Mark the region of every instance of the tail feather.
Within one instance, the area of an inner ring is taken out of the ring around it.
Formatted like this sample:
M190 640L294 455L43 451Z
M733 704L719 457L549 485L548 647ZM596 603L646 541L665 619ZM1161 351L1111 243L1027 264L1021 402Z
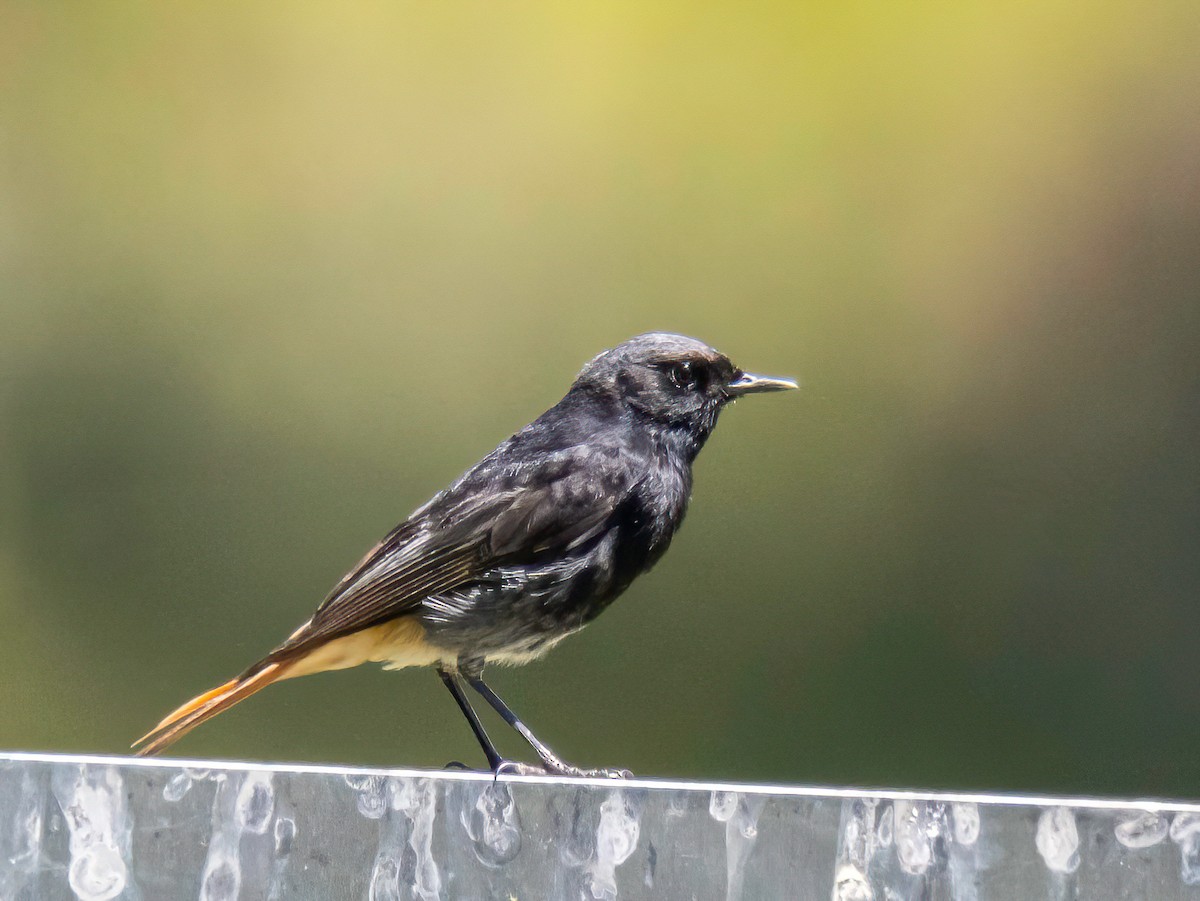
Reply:
M142 745L136 752L138 756L151 756L166 748L192 729L284 676L287 668L284 663L271 663L240 677L232 680L185 703L166 717L148 733L133 744L135 748Z

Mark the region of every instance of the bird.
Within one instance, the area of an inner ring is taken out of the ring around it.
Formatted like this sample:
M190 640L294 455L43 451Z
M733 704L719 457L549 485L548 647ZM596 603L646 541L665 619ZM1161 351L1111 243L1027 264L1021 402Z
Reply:
M486 664L527 664L592 621L664 554L685 516L692 491L692 466L726 406L744 395L797 388L794 380L747 373L706 343L683 335L655 332L637 336L597 355L583 367L562 399L499 446L388 533L334 587L312 616L275 648L235 678L182 704L133 745L140 757L158 753L203 722L277 681L376 661L388 669L432 665L466 719L493 772L546 773L567 776L628 776L628 770L580 768L570 765L545 745L482 679ZM463 688L476 692L535 751L541 766L507 760L498 752Z

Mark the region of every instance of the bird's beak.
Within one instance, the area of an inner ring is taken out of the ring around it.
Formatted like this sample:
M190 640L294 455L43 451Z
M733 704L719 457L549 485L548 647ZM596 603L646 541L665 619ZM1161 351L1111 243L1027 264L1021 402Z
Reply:
M725 388L726 394L732 399L749 393L769 392L795 389L799 386L794 380L764 376L745 372L739 370Z

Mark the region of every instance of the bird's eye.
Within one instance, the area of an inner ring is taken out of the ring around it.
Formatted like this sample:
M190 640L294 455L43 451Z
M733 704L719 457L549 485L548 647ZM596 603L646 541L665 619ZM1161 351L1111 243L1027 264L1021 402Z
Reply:
M690 361L670 363L666 368L667 375L677 388L688 390L697 387L699 381L697 369Z

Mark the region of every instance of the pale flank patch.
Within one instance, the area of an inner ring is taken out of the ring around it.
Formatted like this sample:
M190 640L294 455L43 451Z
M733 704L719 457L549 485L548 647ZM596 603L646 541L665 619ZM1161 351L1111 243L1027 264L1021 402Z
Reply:
M368 662L380 662L388 669L398 669L413 666L431 665L443 660L453 662L457 655L450 651L433 646L426 641L423 627L413 617L403 617L332 640L310 651L291 665L284 678L290 678L324 671L348 668Z

